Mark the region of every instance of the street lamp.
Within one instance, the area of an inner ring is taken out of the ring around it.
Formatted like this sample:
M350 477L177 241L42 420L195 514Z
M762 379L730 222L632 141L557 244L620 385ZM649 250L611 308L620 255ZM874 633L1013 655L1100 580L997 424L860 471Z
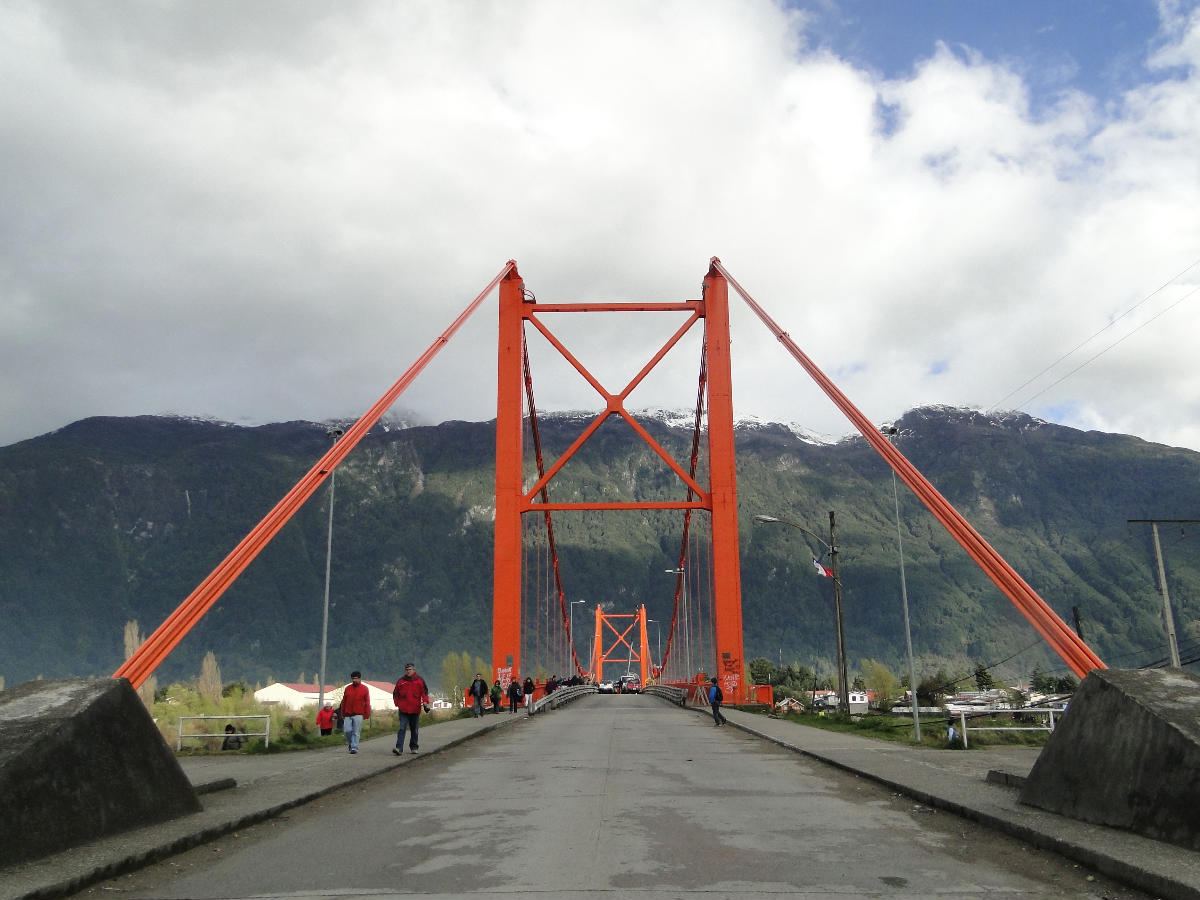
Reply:
M691 681L695 674L692 665L692 658L690 652L690 638L688 622L688 597L686 571L684 567L665 569L665 573L674 575L681 579L682 586L684 645L684 658L687 674L687 680Z
M914 739L917 744L921 742L919 710L917 699L917 685L911 635L909 611L906 582L896 474L894 468L892 474L895 515L897 532L902 601L910 683L912 694L912 716L914 728ZM890 439L899 433L895 426L884 426L880 431Z
M327 549L325 569L323 616L320 655L320 664L318 710L323 709L324 704L326 677L326 663L329 605L331 557L336 467L330 470L329 506L327 536ZM327 430L327 436L331 438L335 444L344 432L342 428L332 427Z
M796 529L816 540L829 551L831 558L831 575L833 582L839 679L839 711L849 715L849 689L844 640L840 577L839 573L835 515L834 511L829 511L830 540L827 544L823 539L808 529L792 521L779 517L759 514L753 517L756 522L766 524L783 524Z
M568 669L575 667L576 654L575 651L575 634L573 624L573 609L574 605L586 603L588 601L582 600L570 601L570 653L571 657L568 661Z
M657 647L657 654L659 674L661 678L662 672L662 658L661 635L661 624L659 620L647 618L648 623L652 622L656 625Z

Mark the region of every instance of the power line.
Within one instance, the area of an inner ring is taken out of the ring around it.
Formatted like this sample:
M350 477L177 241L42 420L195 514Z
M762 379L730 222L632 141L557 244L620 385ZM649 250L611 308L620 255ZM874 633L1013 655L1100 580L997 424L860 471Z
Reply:
M1050 371L1097 337L1143 305L1200 263L1200 259L1197 259L1117 317L1003 397L989 408L989 412L996 410L1001 404ZM1199 288L1186 294L1178 301L1093 357L1052 384L1024 402L1021 407L1026 405L1082 368L1169 310L1200 289Z
M1175 302L1094 355L1049 385L1025 400L1021 405L1022 408L1041 396L1120 344L1157 319L1173 309L1185 300L1200 291L1200 287L1197 287L1182 296Z

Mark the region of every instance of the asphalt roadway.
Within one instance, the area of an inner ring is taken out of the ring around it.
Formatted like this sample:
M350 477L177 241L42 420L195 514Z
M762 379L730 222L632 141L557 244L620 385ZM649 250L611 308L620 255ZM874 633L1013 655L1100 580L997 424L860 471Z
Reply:
M1037 758L1037 749L1017 747L955 751L918 747L814 729L754 713L726 710L730 725L786 748L875 781L926 806L958 814L1034 846L1051 851L1153 896L1200 899L1200 853L1114 829L1084 823L1018 804L1018 786ZM134 870L270 818L343 787L410 763L419 757L391 755L391 738L369 740L354 758L341 749L252 755L231 754L184 758L180 764L202 795L202 812L107 838L51 857L0 870L0 897L16 899L66 897L105 879ZM434 755L492 729L509 727L524 717L506 713L450 721L422 730L422 756ZM703 715L701 711L680 711L679 715Z

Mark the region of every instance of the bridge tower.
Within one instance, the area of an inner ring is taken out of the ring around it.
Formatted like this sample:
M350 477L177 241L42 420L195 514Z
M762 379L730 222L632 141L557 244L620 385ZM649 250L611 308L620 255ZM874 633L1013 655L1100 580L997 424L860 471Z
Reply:
M527 291L514 265L499 284L498 366L496 438L493 655L494 676L505 685L515 671L524 677L521 659L522 516L564 510L666 509L705 510L711 519L714 660L709 671L719 675L727 697L742 696L744 673L729 325L728 280L714 263L705 278L702 299L664 302L540 303ZM659 502L550 502L545 489L566 461L612 416L620 416L679 476L688 498ZM649 435L625 408L625 399L694 325L703 327L702 375L708 410L708 485L701 485ZM598 392L605 406L569 448L528 490L523 485L523 403L530 380L525 341L526 325L535 328ZM686 320L626 386L615 393L607 388L580 363L549 326L550 314L670 312L686 313Z

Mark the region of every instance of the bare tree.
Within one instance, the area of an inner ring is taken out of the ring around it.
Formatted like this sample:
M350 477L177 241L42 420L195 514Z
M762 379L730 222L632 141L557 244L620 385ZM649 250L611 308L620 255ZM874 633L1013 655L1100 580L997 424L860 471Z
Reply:
M219 701L222 689L221 673L214 654L210 649L206 654L203 660L197 689L201 696L212 701Z
M141 634L139 624L136 620L130 620L125 623L124 630L124 659L128 660L144 641L144 636Z
M130 620L125 623L123 636L124 650L124 657L127 661L144 642L145 638L141 632L138 620ZM137 691L139 697L147 708L151 708L157 688L157 678L152 675L144 681Z

